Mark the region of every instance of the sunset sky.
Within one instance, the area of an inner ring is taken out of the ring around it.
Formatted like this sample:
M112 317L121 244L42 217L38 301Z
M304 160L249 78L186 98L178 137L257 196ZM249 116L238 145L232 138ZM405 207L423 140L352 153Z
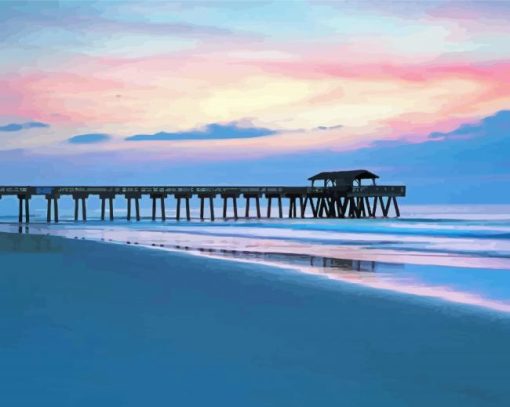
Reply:
M510 2L468 2L454 1L392 2L386 1L335 2L311 1L172 2L0 2L0 184L73 184L299 184L319 170L366 168L380 174L386 183L407 183L410 202L507 202L510 197Z

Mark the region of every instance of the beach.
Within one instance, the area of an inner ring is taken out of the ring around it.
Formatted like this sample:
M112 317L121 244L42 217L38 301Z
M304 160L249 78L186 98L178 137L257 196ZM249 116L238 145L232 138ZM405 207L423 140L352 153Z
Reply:
M0 0L0 388L0 407L510 407L510 0L316 1L200 1L73 1Z
M13 406L168 405L319 406L430 406L507 406L510 396L507 380L510 369L510 319L506 314L485 308L343 283L334 283L288 268L226 260L141 247L50 236L1 233L0 238L2 269L0 276L2 330L0 334L1 392L5 405Z

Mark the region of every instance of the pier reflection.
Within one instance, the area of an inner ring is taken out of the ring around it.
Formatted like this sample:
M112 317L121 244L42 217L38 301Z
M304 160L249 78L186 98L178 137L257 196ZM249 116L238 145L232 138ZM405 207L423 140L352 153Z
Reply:
M345 259L304 254L286 253L267 253L244 250L221 249L194 247L186 245L175 245L170 247L179 250L197 252L206 255L235 259L276 263L284 265L301 266L326 269L328 273L334 271L345 271L365 273L376 273L379 269L398 268L404 269L404 265L374 261L362 260Z

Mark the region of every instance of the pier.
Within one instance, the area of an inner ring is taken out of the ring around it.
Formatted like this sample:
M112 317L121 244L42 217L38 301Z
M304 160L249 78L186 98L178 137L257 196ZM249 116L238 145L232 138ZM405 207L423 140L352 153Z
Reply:
M105 220L108 205L108 220L114 221L114 200L120 198L127 201L127 220L141 221L140 200L145 196L152 200L152 220L166 220L166 201L173 196L176 220L191 220L190 200L194 197L199 199L200 207L200 220L217 220L214 203L218 198L222 200L223 209L221 219L258 218L332 218L365 218L388 217L392 207L394 216L399 217L400 213L397 198L406 196L406 187L402 185L377 185L376 180L379 176L367 170L323 172L310 177L311 186L299 186L0 186L0 212L2 198L15 197L19 200L18 221L22 223L30 223L30 199L36 196L43 196L47 201L47 222L59 222L59 198L67 196L74 200L74 221L87 221L87 197L96 196L101 200L101 220ZM266 203L266 213L261 212L261 202L264 198ZM227 217L229 206L233 212L233 217ZM284 214L284 202L286 206L288 212ZM244 204L244 210L239 206Z

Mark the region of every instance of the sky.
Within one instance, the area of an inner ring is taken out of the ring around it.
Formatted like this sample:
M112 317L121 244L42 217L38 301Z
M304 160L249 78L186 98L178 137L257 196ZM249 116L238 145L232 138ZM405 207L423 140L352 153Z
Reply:
M61 184L240 185L299 185L319 171L365 168L381 175L380 183L408 185L408 203L508 203L510 198L510 28L510 1L432 1L189 1L183 2L123 1L0 2L0 184L51 185Z

